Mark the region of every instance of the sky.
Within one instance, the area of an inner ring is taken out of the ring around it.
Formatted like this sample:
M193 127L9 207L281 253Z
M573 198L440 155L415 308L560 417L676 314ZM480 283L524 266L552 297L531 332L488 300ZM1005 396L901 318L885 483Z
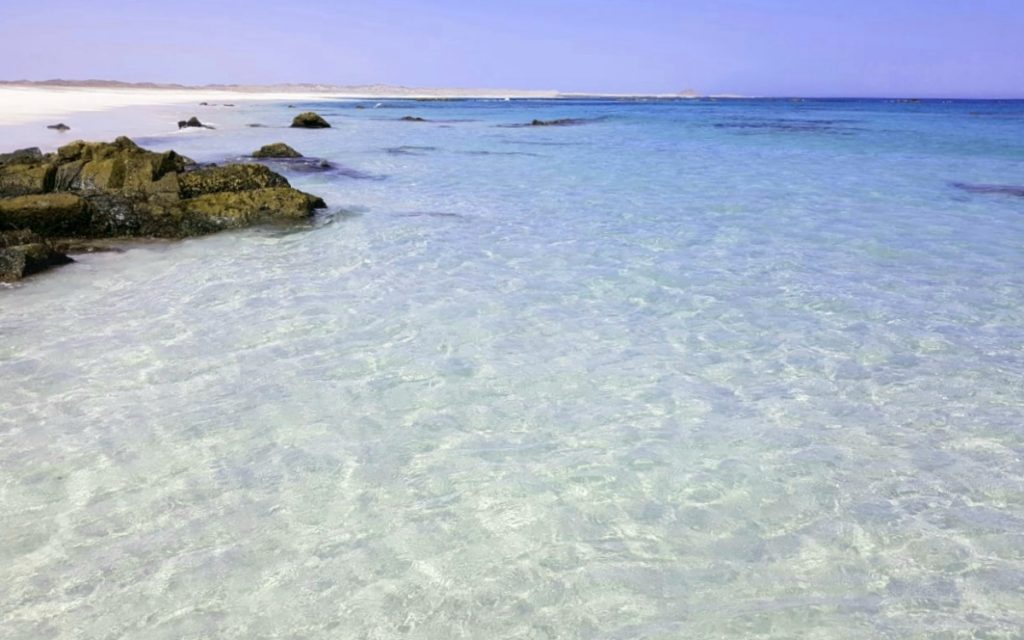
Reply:
M192 84L221 83L264 84L295 82L484 88L548 89L585 92L672 93L692 88L706 95L793 96L1024 98L1024 0L517 0L508 3L483 0L202 0L148 1L0 0L0 79L104 79Z

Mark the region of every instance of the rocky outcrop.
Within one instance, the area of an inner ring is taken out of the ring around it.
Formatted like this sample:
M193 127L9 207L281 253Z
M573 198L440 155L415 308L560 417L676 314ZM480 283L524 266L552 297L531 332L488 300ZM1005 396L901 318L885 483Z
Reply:
M236 164L221 166L202 166L172 151L160 153L145 150L124 136L111 143L74 142L60 148L56 153L44 155L37 149L26 149L0 156L0 231L25 233L47 239L66 238L152 237L177 238L243 227L262 222L305 219L324 204L321 199L293 189L285 178L261 164ZM36 247L31 250L12 249L3 255L10 265L4 273L15 273L18 256L25 256L23 271L36 269L40 265L61 263ZM11 247L40 244L26 241L15 245L13 240L4 242Z
M47 128L48 129L56 130L61 132L70 130L69 126L63 123L58 123L53 125L48 125Z
M305 112L296 116L293 120L291 127L296 128L330 128L331 126L324 118L313 112Z
M280 142L263 146L252 154L252 158L303 158L302 154L286 144Z
M0 232L0 282L11 282L55 266L73 262L70 258L56 249L37 234L23 230L21 231Z

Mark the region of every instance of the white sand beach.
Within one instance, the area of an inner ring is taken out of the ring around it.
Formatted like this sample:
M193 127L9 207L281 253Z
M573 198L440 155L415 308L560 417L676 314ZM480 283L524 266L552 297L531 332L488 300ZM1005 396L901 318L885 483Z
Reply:
M0 125L5 125L55 119L79 112L102 111L120 107L182 104L203 102L235 102L261 100L281 100L331 97L325 94L271 93L218 91L126 88L118 89L71 87L2 86L0 90Z
M252 101L318 100L333 98L343 99L392 98L417 99L472 98L554 98L560 95L554 91L533 91L457 89L424 89L375 85L347 87L326 87L322 90L310 91L302 88L254 87L240 87L236 89L109 87L85 86L49 86L40 84L0 85L0 125L7 125L57 119L73 113L103 111L120 107L167 105L207 102L214 103L232 103Z

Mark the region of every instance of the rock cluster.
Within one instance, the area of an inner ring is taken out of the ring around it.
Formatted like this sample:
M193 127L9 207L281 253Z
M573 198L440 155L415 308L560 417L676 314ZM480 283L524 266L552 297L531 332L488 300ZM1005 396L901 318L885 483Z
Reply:
M200 165L172 151L161 153L145 150L124 136L111 143L73 142L46 156L34 147L0 155L0 232L5 233L0 249L3 278L13 279L58 263L64 259L50 249L46 239L65 238L155 237L176 238L205 234L270 221L307 219L315 209L326 206L320 198L293 189L285 178L260 164Z

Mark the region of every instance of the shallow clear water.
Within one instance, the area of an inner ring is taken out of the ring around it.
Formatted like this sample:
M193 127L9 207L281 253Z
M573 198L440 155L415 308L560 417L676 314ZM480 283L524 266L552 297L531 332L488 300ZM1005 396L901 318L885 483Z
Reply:
M279 139L360 173L287 174L295 186L326 197L332 212L309 229L261 229L96 255L0 292L0 638L1017 638L1024 619L1024 197L964 191L951 183L1024 185L1024 103L730 102L498 102L309 104L336 124L326 132L243 126L286 124L296 112L283 104L137 109L76 117L71 134L101 139L128 132L153 149L173 148L201 161L224 161ZM57 144L60 134L25 125L0 129L4 147ZM535 129L498 126L561 117L595 119L579 126ZM173 121L195 114L218 130L173 132Z

